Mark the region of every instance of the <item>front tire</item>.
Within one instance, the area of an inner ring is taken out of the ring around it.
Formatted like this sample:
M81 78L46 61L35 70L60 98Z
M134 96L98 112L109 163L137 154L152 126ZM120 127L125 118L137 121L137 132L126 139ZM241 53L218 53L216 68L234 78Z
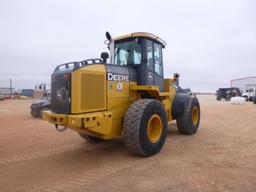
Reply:
M165 141L167 134L168 130L167 121L167 116L165 110L163 106L159 101L152 99L142 99L136 101L131 105L126 113L124 118L123 129L123 139L126 146L128 150L135 154L143 156L152 156L160 151Z
M246 102L248 101L248 97L247 96L243 96Z
M253 103L256 104L256 96L254 96L253 99Z
M179 117L176 119L179 132L186 135L191 135L196 133L198 129L200 122L200 105L198 99L195 97L190 97L187 103L184 107L185 108L184 111L183 115Z
M39 114L38 110L34 109L31 109L31 115L35 118L39 118Z

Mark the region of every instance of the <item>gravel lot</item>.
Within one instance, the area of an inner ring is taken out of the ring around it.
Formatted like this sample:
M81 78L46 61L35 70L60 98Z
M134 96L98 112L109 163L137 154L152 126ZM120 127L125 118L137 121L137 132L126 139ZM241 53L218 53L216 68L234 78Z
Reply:
M225 101L216 101L214 96L199 96L201 107L201 123L198 133L193 136L185 136L178 133L175 122L171 122L167 139L162 151L158 154L149 158L143 158L132 155L126 150L122 140L109 141L98 144L89 144L74 132L70 130L63 133L58 133L53 126L42 120L32 118L30 114L30 106L33 100L10 100L0 101L0 191L6 192L19 191L117 191L126 192L130 191L165 192L195 191L248 192L256 192L256 106L250 102L243 105L233 105Z

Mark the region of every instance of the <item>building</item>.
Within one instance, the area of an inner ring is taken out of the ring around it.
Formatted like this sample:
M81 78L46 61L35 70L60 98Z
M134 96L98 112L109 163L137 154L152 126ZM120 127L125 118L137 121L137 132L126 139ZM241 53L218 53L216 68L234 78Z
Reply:
M0 95L4 95L7 96L14 94L14 88L4 87L0 87Z
M23 96L32 97L34 92L34 90L32 89L22 89L22 94Z
M252 77L248 77L236 79L231 80L231 87L238 87L243 93L247 91L245 90L249 90L248 89L253 87L256 88L256 76L250 76Z

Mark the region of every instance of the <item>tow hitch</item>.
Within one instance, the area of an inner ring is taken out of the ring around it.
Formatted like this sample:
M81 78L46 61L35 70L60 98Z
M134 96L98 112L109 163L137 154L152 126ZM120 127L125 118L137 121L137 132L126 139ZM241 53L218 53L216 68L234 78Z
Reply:
M55 124L55 127L58 132L63 132L68 129L66 126L64 126L60 128L59 129L58 124Z

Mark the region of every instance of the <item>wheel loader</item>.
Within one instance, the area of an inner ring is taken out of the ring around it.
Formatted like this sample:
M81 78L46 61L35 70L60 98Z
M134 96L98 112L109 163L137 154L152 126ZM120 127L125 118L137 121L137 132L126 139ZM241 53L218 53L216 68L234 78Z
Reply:
M83 138L91 142L98 142L122 137L125 145L129 151L137 155L144 156L151 156L159 152L163 146L168 133L168 122L176 120L178 129L181 134L190 135L197 133L200 122L200 107L199 102L195 95L184 92L179 85L179 75L175 74L173 78L164 78L164 70L162 52L166 45L166 42L157 36L149 33L141 32L132 33L114 38L107 32L105 42L109 50L111 56L106 52L101 53L101 58L97 59L90 59L58 65L51 76L51 111L47 111L43 112L43 119L55 125L57 131L63 131L68 128L74 130Z

